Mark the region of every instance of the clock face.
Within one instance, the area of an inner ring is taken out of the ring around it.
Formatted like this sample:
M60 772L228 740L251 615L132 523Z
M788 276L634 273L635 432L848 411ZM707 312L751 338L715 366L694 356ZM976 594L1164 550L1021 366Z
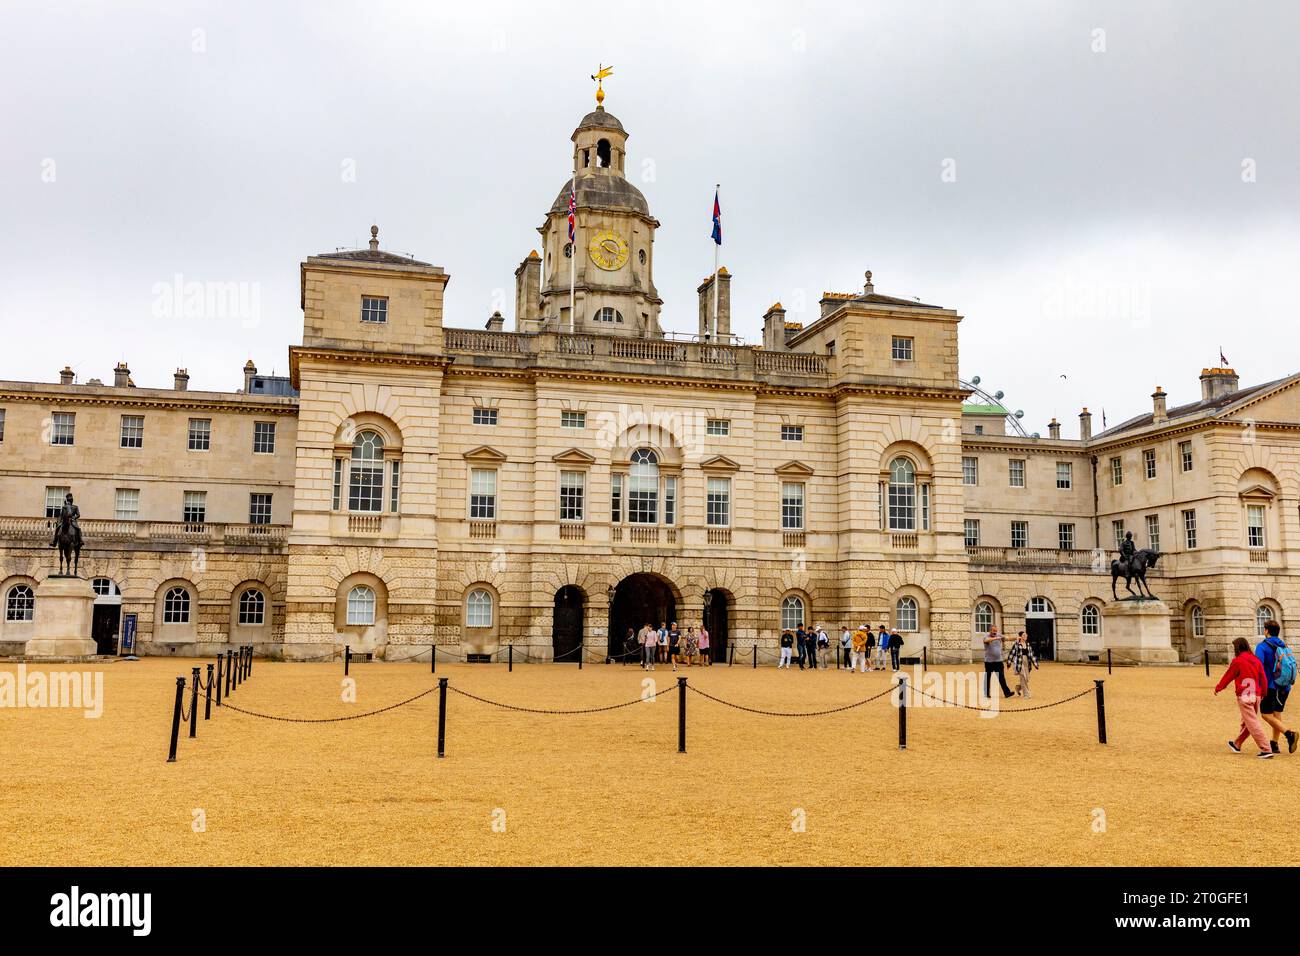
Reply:
M604 230L596 233L591 240L589 246L589 255L594 264L600 268L609 271L614 271L626 264L629 254L629 249L625 240L613 231Z

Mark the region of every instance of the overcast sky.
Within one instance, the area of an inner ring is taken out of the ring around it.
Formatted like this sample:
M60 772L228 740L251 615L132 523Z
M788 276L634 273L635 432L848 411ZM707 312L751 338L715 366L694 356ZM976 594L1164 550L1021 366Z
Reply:
M736 332L757 342L765 308L779 298L795 319L812 320L822 290L856 291L871 267L877 291L952 307L961 312L961 372L1005 393L1033 432L1057 414L1073 438L1083 403L1115 422L1148 409L1157 383L1178 403L1199 397L1198 372L1224 352L1246 384L1300 371L1300 108L1300 12L1293 2L896 2L863 4L643 2L550 5L543 3L7 3L0 12L0 211L1 378L54 382L62 365L107 381L122 358L139 386L167 386L177 365L189 367L192 388L237 389L244 359L283 374L301 333L298 263L310 253L362 245L376 222L384 248L412 254L448 270L446 325L479 328L496 307L513 320L513 272L569 172L572 128L592 104L597 63L614 64L605 106L630 130L628 170L659 219L655 271L666 329L695 332L695 286L712 269L712 185L720 181ZM161 290L182 281L245 284L242 314L194 314L168 305Z

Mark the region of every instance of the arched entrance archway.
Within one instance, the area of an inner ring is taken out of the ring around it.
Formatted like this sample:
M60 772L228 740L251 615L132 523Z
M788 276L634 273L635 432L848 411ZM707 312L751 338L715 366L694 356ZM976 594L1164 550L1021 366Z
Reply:
M706 592L703 613L703 622L710 635L710 652L712 660L725 662L727 658L732 597L728 591L720 588L715 588Z
M674 590L667 581L651 573L635 573L622 580L616 587L610 606L608 649L609 656L616 659L625 652L625 641L628 630L637 631L647 623L656 628L661 624L669 624L676 619L678 614Z
M553 647L553 659L557 662L577 663L580 648L583 638L585 611L585 596L579 587L567 585L558 590L554 596L552 641Z

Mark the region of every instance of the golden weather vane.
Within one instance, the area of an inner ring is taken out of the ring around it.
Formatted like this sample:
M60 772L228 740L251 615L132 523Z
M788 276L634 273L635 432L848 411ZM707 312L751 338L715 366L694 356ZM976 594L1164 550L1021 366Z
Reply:
M604 95L602 84L603 79L613 74L612 66L599 65L597 73L592 75L591 79L597 82L598 86L596 94L596 99L598 107L603 106Z

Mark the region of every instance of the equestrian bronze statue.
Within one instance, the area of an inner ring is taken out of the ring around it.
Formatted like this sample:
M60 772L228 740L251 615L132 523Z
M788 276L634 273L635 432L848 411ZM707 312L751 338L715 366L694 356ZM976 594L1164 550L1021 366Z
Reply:
M60 576L77 576L79 569L79 558L83 545L83 539L79 524L80 514L78 506L74 503L72 494L68 493L58 515L51 547L57 547L60 552Z
M1119 601L1116 592L1116 581L1121 576L1125 578L1126 589L1132 597L1124 600L1156 599L1146 580L1146 573L1148 569L1156 567L1161 552L1150 549L1137 550L1131 541L1131 532L1123 543L1129 547L1121 546L1120 559L1111 561L1112 587L1112 597ZM1134 579L1138 582L1138 591L1134 592L1131 584Z

